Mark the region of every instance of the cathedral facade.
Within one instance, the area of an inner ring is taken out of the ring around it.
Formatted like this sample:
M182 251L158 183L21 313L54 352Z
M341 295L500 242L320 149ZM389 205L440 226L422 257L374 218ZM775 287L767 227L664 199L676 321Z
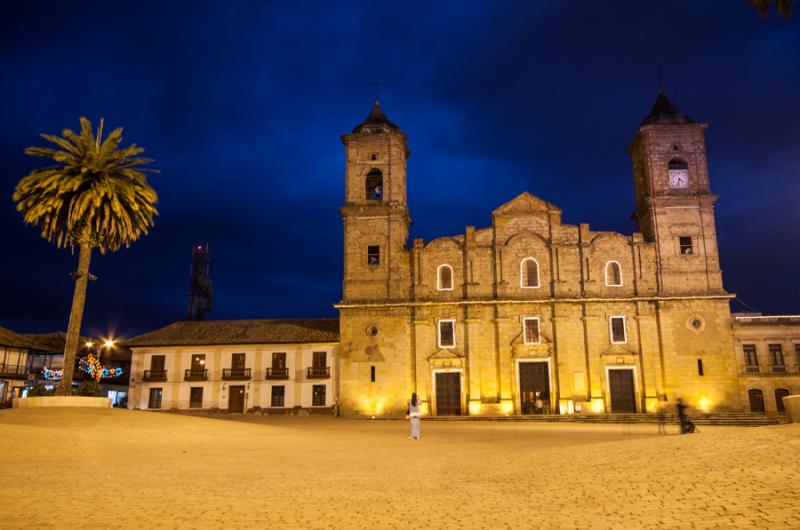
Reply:
M714 211L716 196L711 192L704 139L706 124L693 122L659 93L652 109L636 131L628 151L632 161L638 231L632 235L592 230L588 224L563 224L559 207L526 192L493 210L491 227L466 227L462 234L409 244L410 213L406 189L407 137L376 104L365 121L342 137L346 152L344 221L344 272L342 301L336 305L340 313L339 374L339 407L344 414L380 415L402 413L412 391L422 399L424 413L434 415L505 415L534 413L651 413L683 399L701 412L743 409L731 325L729 294L724 290L719 263Z

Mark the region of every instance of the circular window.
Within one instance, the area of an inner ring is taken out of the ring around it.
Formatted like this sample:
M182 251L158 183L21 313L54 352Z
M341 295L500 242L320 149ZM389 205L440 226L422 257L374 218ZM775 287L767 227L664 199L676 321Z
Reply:
M702 316L698 315L693 315L688 318L685 324L686 327L690 330L697 333L702 332L705 328L706 323Z
M376 326L372 325L373 326L369 326L366 330L367 335L375 337L378 333L378 329Z

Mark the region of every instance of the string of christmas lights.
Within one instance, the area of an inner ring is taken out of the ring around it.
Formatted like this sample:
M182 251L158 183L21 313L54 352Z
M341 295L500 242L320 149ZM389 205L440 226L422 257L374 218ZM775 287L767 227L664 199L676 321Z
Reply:
M87 373L98 382L105 379L121 376L124 372L123 368L119 367L115 368L106 367L101 365L99 360L94 355L90 354L84 359L80 359L79 365L79 369ZM43 377L48 380L56 381L61 379L63 375L63 370L53 370L45 367L42 371Z

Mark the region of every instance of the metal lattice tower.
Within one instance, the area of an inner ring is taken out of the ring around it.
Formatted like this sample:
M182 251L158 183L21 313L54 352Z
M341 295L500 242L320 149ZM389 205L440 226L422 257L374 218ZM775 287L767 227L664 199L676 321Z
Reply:
M191 278L189 302L187 316L187 320L194 321L204 320L212 308L212 283L209 274L209 253L208 244L202 245L194 245L192 252Z

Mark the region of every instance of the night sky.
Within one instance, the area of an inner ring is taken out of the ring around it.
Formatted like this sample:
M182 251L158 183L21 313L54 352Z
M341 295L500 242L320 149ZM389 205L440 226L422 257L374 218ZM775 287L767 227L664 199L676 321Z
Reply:
M593 229L634 232L631 164L625 150L656 97L660 64L665 92L690 118L710 124L707 140L712 191L718 194L717 221L725 288L764 313L800 313L800 19L762 18L745 0L634 2L273 2L12 2L0 20L0 133L2 257L0 268L0 325L22 332L66 330L76 257L45 242L34 227L25 227L10 198L15 185L28 171L47 162L23 155L24 147L44 143L37 134L77 128L80 115L125 128L125 142L142 145L161 173L149 179L159 194L160 215L151 234L116 254L95 254L92 269L99 279L89 285L84 333L129 336L182 319L186 313L192 244L209 242L215 298L210 319L332 317L341 294L342 226L338 211L344 197L344 150L339 138L365 118L374 100L373 80L383 81L380 97L384 112L407 133L412 154L407 170L413 237L431 238L462 233L465 225L489 226L491 210L526 190L561 207L565 223L588 222Z

